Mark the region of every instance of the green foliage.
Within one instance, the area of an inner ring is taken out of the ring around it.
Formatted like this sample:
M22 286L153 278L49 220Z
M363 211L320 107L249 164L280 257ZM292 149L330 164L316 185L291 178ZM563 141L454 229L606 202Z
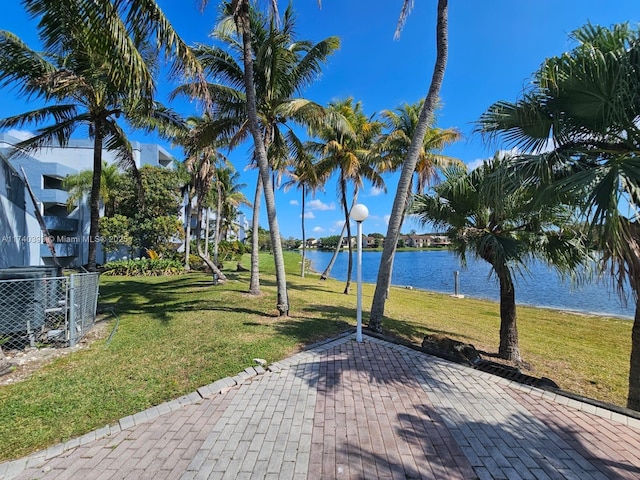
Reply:
M283 237L282 242L283 248L286 250L294 250L298 248L301 243L301 241L291 236L285 239Z
M182 201L181 191L183 174L177 171L155 166L145 165L139 169L140 183L142 187L141 193L132 171L122 176L116 188L118 200L117 212L130 218L151 218L161 216L177 216L180 212Z
M259 251L271 251L271 245L270 232L262 227L259 227L258 234L258 239ZM252 239L252 230L248 230L247 235L247 239Z
M157 251L159 254L164 255L176 248L184 237L184 232L182 222L176 217L164 215L159 217L150 217L152 218L138 216L132 220L133 230L135 235L134 240L134 246Z
M323 249L334 249L338 246L341 237L338 235L331 235L333 236L324 237L320 238L319 241L322 246Z
M115 187L114 195L118 200L114 209L117 214L129 219L129 234L132 238L132 245L139 248L156 250L162 256L175 249L176 245L184 235L182 222L178 218L182 201L181 189L183 177L181 172L147 165L139 169L141 191L132 172L121 176Z
M242 257L246 252L246 247L242 242L235 240L237 241L223 241L219 242L219 249L218 254L219 262L230 261L228 260L240 261Z
M107 253L111 253L116 251L122 246L131 247L133 240L131 236L131 220L123 215L117 214L111 217L102 217L99 221L99 230L104 251Z
M155 276L178 275L184 273L184 268L182 263L176 260L159 258L155 259L145 258L133 260L121 260L106 263L103 267L104 269L103 275L114 276Z

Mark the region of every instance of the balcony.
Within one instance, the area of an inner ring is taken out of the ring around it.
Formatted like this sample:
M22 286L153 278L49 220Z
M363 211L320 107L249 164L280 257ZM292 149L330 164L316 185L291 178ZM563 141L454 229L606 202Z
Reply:
M51 216L45 216L43 217L45 225L49 231L70 232L76 232L78 229L78 221L79 220L65 217Z
M44 190L40 190L36 192L36 196L38 200L46 204L66 204L68 197L68 192L58 189L48 189Z
M78 243L54 243L56 257L74 257L78 256ZM52 256L50 250L46 244L42 244L40 247L40 256L43 258L51 258Z

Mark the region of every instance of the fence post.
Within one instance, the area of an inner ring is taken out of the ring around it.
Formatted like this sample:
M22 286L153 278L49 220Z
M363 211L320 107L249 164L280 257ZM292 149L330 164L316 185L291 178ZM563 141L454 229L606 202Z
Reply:
M75 289L75 274L70 274L68 281L68 300L69 304L67 305L69 313L69 346L71 347L75 346L76 342L76 326Z
M95 320L97 315L97 307L99 295L99 278L100 274L96 272L97 273L93 273L95 281L95 293L93 309L93 321L95 324Z

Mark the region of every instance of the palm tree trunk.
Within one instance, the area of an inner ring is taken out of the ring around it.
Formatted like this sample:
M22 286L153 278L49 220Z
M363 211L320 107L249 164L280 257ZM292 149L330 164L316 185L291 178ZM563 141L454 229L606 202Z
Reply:
M347 226L348 222L343 225L337 245L331 258L329 263L323 272L320 278L322 280L326 280L336 260L338 255L342 248L342 242ZM351 208L356 204L358 196L358 190L356 189L354 196L352 201Z
M187 193L187 202L185 206L185 215L186 219L185 234L185 270L189 271L190 269L189 258L190 254L191 228L191 214L192 204L191 206L192 199L190 193Z
M234 19L239 31L242 35L243 46L244 80L246 92L246 100L248 125L252 135L258 164L263 185L266 211L268 219L276 273L277 293L277 308L280 316L289 316L289 305L283 254L276 211L274 192L270 180L270 169L267 155L259 125L257 112L255 87L253 79L253 56L251 42L249 7L248 0L243 0Z
M252 295L260 295L259 264L259 219L260 205L262 193L262 181L260 175L258 175L253 206L252 221L252 236L251 241L252 245L251 254L251 270L249 292Z
M345 223L341 231L339 239L329 263L325 269L322 273L320 277L321 280L325 280L327 279L340 251L341 251L342 243L346 229L347 224Z
M632 328L631 349L629 380L629 387L627 403L627 407L640 412L640 297L636 301L636 307L633 326Z
M90 210L90 224L87 269L92 272L96 270L96 250L99 226L100 202L100 189L102 170L103 127L99 120L94 125L95 130L94 137L93 170L92 185L89 204Z
M500 358L519 363L521 359L519 348L516 314L515 291L511 276L507 270L506 272L498 273L500 288L500 316L501 320L500 329L500 342L498 354Z
M210 257L209 252L210 222L210 208L208 207L206 208L205 219L205 246L204 251L208 259Z
M203 260L217 278L219 282L223 282L227 280L226 276L222 272L215 263L210 260L209 256L205 254L202 249L201 240L201 236L202 226L201 228L203 207L199 196L197 203L197 219L196 236L197 238L196 243L198 256Z
M420 150L437 104L446 66L448 50L448 0L438 0L437 15L437 56L430 87L419 118L411 145L402 169L388 227L379 269L370 315L369 328L376 332L381 332L387 291L387 286L390 282L394 257L401 226L401 222L407 196L409 192L411 182L417 163Z
M221 223L222 203L220 183L216 180L217 196L216 215L216 219L214 237L214 263L218 264L219 247Z
M305 199L306 195L305 186L303 182L302 189L302 198L301 202L302 206L302 216L301 220L302 236L302 256L301 277L305 278L305 269L306 247L305 222Z
M346 182L343 177L341 179L342 201L345 218L345 222L347 235L348 253L348 265L346 283L343 293L348 295L350 292L351 282L353 266L353 254L351 242L350 213L350 211L347 203L346 192Z
M400 223L401 227L403 224L409 209L410 201L413 189L413 176L412 176L409 187L408 194L406 198L405 207L402 213L402 217ZM386 289L385 300L389 298L392 276L391 273L387 279L388 283L387 284ZM393 266L395 258L395 254L391 260L391 264L390 271L393 272Z

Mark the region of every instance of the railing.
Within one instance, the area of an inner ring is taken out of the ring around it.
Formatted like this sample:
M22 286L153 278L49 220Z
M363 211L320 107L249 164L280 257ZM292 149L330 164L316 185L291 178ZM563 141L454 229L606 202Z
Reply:
M68 346L74 345L94 326L97 306L99 273L86 273L59 277L40 276L36 278L0 280L0 343L14 343L35 346L39 344L54 344Z
M77 257L79 252L78 243L54 243L56 257ZM47 244L40 244L40 256L44 258L52 257L51 252ZM75 239L71 237L66 240L72 241Z
M43 218L45 225L49 231L77 232L79 223L77 219L72 218L55 216L51 215L44 215Z

